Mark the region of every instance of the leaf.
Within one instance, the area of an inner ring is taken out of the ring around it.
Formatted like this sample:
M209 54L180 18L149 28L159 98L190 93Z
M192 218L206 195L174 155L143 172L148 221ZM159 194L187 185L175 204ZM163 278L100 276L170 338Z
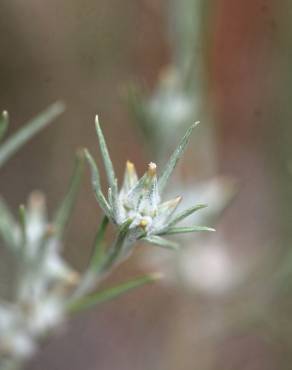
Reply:
M15 233L16 232L18 227L16 222L12 214L5 203L3 199L0 198L0 233L6 245L15 251L18 249L17 240Z
M191 227L173 227L166 230L158 234L161 235L166 235L177 234L188 233L206 231L213 231L211 232L217 231L214 229L209 227L201 226L195 226Z
M115 242L111 247L105 260L102 266L100 271L103 272L111 268L115 263L119 261L123 247L124 242L128 234L129 228L133 220L129 219L120 227L120 229L117 238Z
M115 190L110 187L108 190L108 202L109 202L113 217L115 220L119 220L120 218L120 212L119 197L117 189L117 181L115 178Z
M106 215L110 218L112 218L112 214L111 209L102 192L101 188L99 171L95 162L91 155L87 149L84 150L85 156L85 157L90 167L91 173L91 180L93 188L94 189L97 200L100 206Z
M144 102L143 101L144 97L143 97L141 92L135 85L130 85L128 88L127 100L127 104L130 109L130 111L135 119L135 122L139 123L139 126L142 130L148 145L153 139L153 131L151 126L151 122L149 120L149 116L146 111Z
M189 128L178 146L170 158L166 166L164 171L161 176L159 180L159 189L160 193L162 193L179 159L180 159L184 152L189 141L190 136L193 130L198 124L200 122L196 122Z
M171 217L175 212L182 198L180 196L176 198L165 202L161 204L158 206L156 220L157 224L168 224L168 222L171 218Z
M100 264L104 255L104 250L105 232L109 222L109 220L107 216L105 216L102 221L96 235L94 244L94 248L92 256L90 262L90 270L96 270L97 268Z
M61 235L63 232L68 222L75 204L82 177L84 170L84 153L79 151L76 155L74 172L72 176L67 194L64 199L55 216L53 224L56 228L57 234Z
M91 291L96 285L98 281L99 273L101 272L105 262L105 250L104 246L105 240L105 232L109 222L108 216L105 216L102 221L99 227L95 238L94 245L91 258L90 259L89 265L86 271L83 275L78 286L73 295L73 300L78 299L83 296L87 293Z
M21 229L21 232L22 242L24 246L26 243L27 238L26 225L26 220L27 218L26 213L26 209L24 205L20 205L19 208L19 217Z
M207 207L207 205L203 204L198 204L177 214L177 215L174 219L170 221L169 226L169 227L174 225L181 221L195 212L199 210Z
M153 275L148 275L136 278L111 288L108 288L91 295L89 295L81 299L79 299L71 304L68 309L70 313L75 313L91 308L96 305L109 301L118 297L132 290L142 286L146 284L153 283L162 277L158 274L151 274Z
M179 248L179 244L176 243L165 239L159 236L153 235L151 236L146 237L140 240L145 241L146 241L152 244L154 244L164 248L174 250L178 250Z
M0 149L0 167L22 146L30 139L42 129L45 127L64 111L64 106L61 102L57 102L33 119L27 124L16 132L12 137L6 140L2 145Z
M9 124L9 116L7 111L3 111L0 117L0 141L3 138L5 134Z
M112 162L109 153L104 136L99 123L98 116L96 116L95 125L96 123L96 130L99 142L101 152L109 184L113 191L117 192L116 182L116 178Z

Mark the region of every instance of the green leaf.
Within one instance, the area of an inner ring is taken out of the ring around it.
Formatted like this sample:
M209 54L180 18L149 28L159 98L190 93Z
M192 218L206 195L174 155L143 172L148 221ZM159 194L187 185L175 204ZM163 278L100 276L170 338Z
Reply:
M94 245L93 253L90 262L90 270L97 270L100 265L103 259L104 255L104 248L105 234L107 226L108 226L109 220L107 216L105 216L102 221L96 235Z
M119 262L119 258L121 257L121 253L123 249L124 242L128 234L129 228L133 220L129 219L120 227L120 229L117 238L115 242L111 247L108 252L108 254L101 268L102 273L103 272L109 269L117 262Z
M110 206L112 210L112 214L114 219L119 219L119 215L120 211L119 206L119 197L117 189L117 180L115 180L115 189L112 189L111 186L108 190L108 199Z
M203 204L198 204L200 205L196 205L177 214L177 216L169 223L169 227L174 225L183 220L187 217L199 210L207 207L207 205Z
M165 239L159 236L152 235L144 238L140 240L145 241L146 241L152 244L154 244L164 248L174 250L178 250L179 248L179 244Z
M64 199L55 216L53 224L55 226L57 234L60 235L62 234L68 222L74 207L84 170L84 152L79 151L76 155L74 172L72 176L67 194Z
M0 233L3 240L6 244L10 248L15 251L18 249L17 240L15 233L17 230L18 226L11 212L10 211L2 198L0 198Z
M89 295L81 299L79 299L71 304L68 309L70 313L76 313L85 310L102 303L109 301L118 297L132 290L142 286L146 284L152 283L158 280L161 276L157 274L151 274L153 275L148 275L136 278L129 281L121 284L114 287L103 290L91 295Z
M151 122L149 122L149 118L146 111L144 102L143 101L144 97L143 97L141 92L136 86L132 85L128 87L127 104L129 108L135 119L135 123L139 123L139 126L142 130L148 144L153 140L153 131L151 126Z
M64 111L64 106L61 102L57 102L33 119L27 124L16 132L12 137L6 140L2 145L0 149L0 167L22 146L30 139L42 129L45 127Z
M96 120L95 122L96 126L96 130L99 142L100 148L105 168L108 181L112 191L117 191L116 182L116 178L112 162L109 153L104 136L99 123L98 116L96 116Z
M184 152L189 141L191 133L192 133L193 129L197 126L199 122L196 122L189 128L178 146L170 158L166 166L164 171L161 176L159 180L159 188L160 194L164 189L172 173L175 168L178 161L180 159Z
M213 231L211 232L217 231L214 229L209 227L201 226L195 226L191 227L173 227L166 230L158 234L161 235L166 235L177 234L188 233L206 231Z
M26 228L26 210L24 205L20 205L19 208L19 217L21 229L22 243L25 244L27 239Z
M90 167L91 173L91 180L93 188L94 189L97 200L100 206L106 215L110 218L112 218L112 214L111 209L102 192L101 188L99 171L95 162L91 155L87 149L85 149L84 152L85 153L85 157Z
M3 111L0 117L0 141L3 138L5 134L9 124L9 116L7 111Z

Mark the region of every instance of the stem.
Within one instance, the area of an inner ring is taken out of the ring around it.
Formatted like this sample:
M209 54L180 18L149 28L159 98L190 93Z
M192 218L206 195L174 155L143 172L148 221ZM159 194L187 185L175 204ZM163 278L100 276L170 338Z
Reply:
M121 227L115 242L108 251L106 256L103 250L101 253L102 244L103 245L105 229L108 223L108 219L109 218L105 217L101 224L96 236L95 243L95 250L89 267L83 279L77 288L72 298L68 304L70 305L77 299L87 294L97 286L97 285L107 274L119 261L123 250L123 246L132 220L127 220Z
M111 269L119 260L121 256L123 248L123 246L129 227L132 221L131 219L130 222L126 222L121 228L118 234L117 238L115 242L111 247L106 258L103 263L100 270L102 274L103 273L104 273Z
M79 298L84 295L91 291L95 286L97 282L99 273L100 266L103 260L105 251L104 250L104 242L106 229L109 223L109 219L105 215L100 225L95 238L93 250L92 255L90 259L89 266L82 280L78 286L72 298L74 299Z

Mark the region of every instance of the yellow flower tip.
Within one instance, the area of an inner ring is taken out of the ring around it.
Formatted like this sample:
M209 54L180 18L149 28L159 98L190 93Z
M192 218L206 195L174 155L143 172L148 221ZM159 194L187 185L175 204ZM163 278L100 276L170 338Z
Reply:
M157 171L157 165L155 163L151 162L150 164L149 162L148 168L148 172L147 172L150 177L154 177L156 175Z
M148 225L148 221L146 219L142 219L140 222L139 226L143 229L145 230Z
M132 162L128 160L126 163L126 168L128 173L133 174L135 171L135 166Z

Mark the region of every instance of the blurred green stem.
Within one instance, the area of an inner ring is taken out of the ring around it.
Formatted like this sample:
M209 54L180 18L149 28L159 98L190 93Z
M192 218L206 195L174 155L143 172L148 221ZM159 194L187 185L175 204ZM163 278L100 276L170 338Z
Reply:
M16 151L36 134L53 121L57 117L64 112L65 108L64 104L60 102L56 102L36 117L15 133L12 137L8 139L1 145L0 154L0 167L12 156L14 155Z

